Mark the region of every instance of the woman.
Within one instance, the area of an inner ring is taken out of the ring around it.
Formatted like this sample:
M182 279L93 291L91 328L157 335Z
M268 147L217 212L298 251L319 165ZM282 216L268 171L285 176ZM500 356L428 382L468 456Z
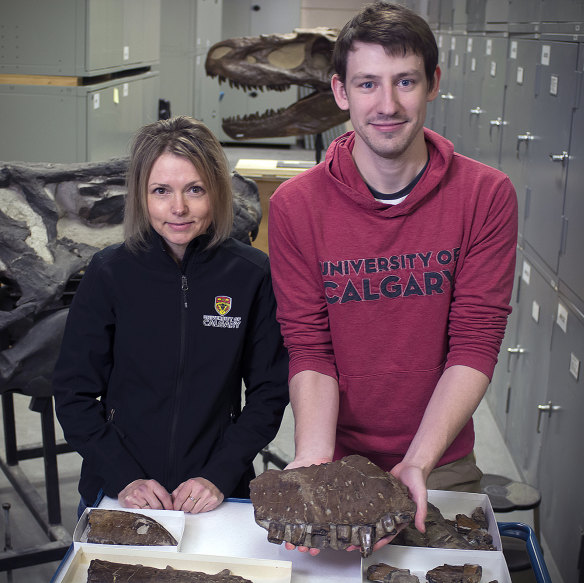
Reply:
M102 494L116 498L123 507L183 510L194 514L215 509L226 496L247 497L254 456L276 435L288 397L288 358L281 339L267 256L263 252L228 237L232 227L231 177L221 145L203 124L185 116L150 124L138 131L131 148L125 218L125 241L96 253L85 273L71 307L54 378L55 409L67 440L84 457L80 479L81 507L96 504ZM241 408L242 379L245 384L245 407Z

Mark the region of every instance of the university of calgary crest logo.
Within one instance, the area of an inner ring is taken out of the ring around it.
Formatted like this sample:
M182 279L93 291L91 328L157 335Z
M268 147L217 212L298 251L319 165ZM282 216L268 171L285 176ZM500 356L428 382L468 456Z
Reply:
M228 296L215 296L215 309L218 314L222 316L226 315L231 309L232 302L232 298Z

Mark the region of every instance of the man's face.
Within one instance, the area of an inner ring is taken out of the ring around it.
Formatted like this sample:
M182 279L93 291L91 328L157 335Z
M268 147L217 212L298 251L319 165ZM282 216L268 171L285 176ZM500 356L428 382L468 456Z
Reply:
M357 41L348 55L345 84L335 75L332 80L332 87L336 101L341 109L349 110L351 121L356 133L355 149L363 150L367 149L378 156L387 159L396 159L413 155L424 145L423 128L428 102L434 99L438 93L439 75L437 71L433 88L429 90L422 57L412 53L401 56L389 56L381 45Z

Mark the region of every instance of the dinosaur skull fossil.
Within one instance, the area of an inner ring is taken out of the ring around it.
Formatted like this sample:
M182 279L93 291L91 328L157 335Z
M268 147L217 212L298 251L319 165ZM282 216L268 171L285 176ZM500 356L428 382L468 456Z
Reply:
M224 132L234 139L244 139L316 134L347 121L348 114L337 107L330 86L330 79L332 75L332 53L337 31L329 28L297 29L293 33L262 35L258 37L232 38L215 44L209 49L205 65L207 74L212 77L218 77L220 83L228 80L231 86L245 90L268 90L283 91L294 85L314 89L311 94L297 101L289 107L276 111L271 110L265 113L225 119L222 125Z

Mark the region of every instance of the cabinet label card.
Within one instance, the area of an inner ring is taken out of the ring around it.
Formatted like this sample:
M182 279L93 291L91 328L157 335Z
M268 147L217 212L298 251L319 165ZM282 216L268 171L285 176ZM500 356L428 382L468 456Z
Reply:
M100 108L100 93L95 93L93 96L92 103L93 101L93 109L97 110L98 109Z
M529 263L525 261L523 261L522 274L522 279L528 286L530 283L530 281L531 267Z
M532 319L537 323L539 322L540 310L540 305L534 300L532 303Z
M579 377L580 361L573 353L571 353L570 358L570 372L573 377L574 377L577 381Z
M554 96L558 96L558 91L559 77L556 75L551 75L550 80L550 94Z
M558 306L556 322L557 324L563 331L565 333L567 332L568 312L567 308L562 304L558 302Z
M545 66L549 66L550 65L551 55L551 46L549 45L544 45L542 46L541 59L541 64Z

